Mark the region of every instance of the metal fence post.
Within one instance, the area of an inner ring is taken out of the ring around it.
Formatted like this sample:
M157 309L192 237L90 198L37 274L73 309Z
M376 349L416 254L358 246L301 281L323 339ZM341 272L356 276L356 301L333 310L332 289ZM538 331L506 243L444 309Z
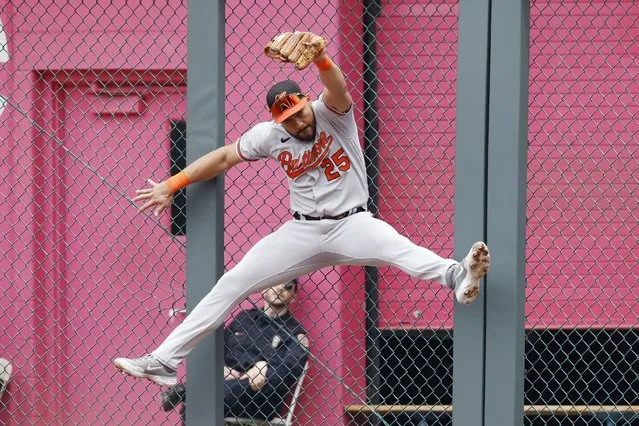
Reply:
M461 0L459 7L459 31L458 52L455 173L455 258L460 259L466 255L473 242L486 239L486 173L488 82L488 72L490 1ZM484 365L485 305L485 290L471 306L454 305L454 333L453 404L454 408L453 421L454 426L483 426Z
M187 94L187 162L190 163L211 150L224 145L224 105L224 78L225 48L224 21L225 1L192 0L188 5L188 71ZM188 312L210 291L212 286L222 274L224 269L224 180L222 175L215 180L190 186L187 191L187 307ZM223 425L223 365L224 361L222 332L218 329L213 336L206 339L189 355L187 363L188 402L187 423L194 425Z
M363 31L364 50L363 54L364 68L364 88L362 96L364 100L364 123L363 136L365 140L365 156L369 193L370 193L369 210L374 214L379 214L379 125L377 100L378 96L378 87L376 43L376 21L381 9L380 0L364 0ZM380 358L381 332L378 327L379 319L379 275L376 267L366 267L365 291L366 295L366 352L367 404L380 404L379 390L381 385L380 364ZM379 424L378 418L371 418L371 424Z
M529 0L492 0L491 16L489 129L488 148L487 237L491 252L491 270L486 279L486 338L485 403L484 420L486 425L497 426L523 425L524 379L524 347L525 257L526 169L528 102Z

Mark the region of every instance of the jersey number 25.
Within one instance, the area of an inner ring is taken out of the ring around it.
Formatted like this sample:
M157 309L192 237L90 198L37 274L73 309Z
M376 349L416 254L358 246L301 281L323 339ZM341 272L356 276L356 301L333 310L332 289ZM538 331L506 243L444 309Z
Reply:
M323 160L320 165L324 170L327 180L331 181L340 177L342 175L334 169L344 172L350 169L351 163L349 158L345 154L343 149L339 149L329 158Z

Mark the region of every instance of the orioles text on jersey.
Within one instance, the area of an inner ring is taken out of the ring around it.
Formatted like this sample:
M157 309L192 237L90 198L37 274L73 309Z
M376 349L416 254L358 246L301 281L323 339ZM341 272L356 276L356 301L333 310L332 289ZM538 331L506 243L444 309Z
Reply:
M334 139L332 135L328 135L323 131L321 131L318 140L314 143L312 147L300 154L297 158L293 158L291 152L287 151L282 151L277 157L283 169L290 178L294 179L304 173L318 166L321 162L329 153L331 145Z

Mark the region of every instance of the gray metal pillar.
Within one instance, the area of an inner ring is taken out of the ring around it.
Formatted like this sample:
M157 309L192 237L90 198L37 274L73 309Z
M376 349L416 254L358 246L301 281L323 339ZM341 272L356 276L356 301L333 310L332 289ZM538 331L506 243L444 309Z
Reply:
M527 150L529 39L529 0L492 0L491 23L488 160L487 237L491 253L491 270L486 279L486 314L485 425L496 426L512 426L523 425L524 385L524 360L525 338L524 328L525 278L525 239Z
M224 1L198 0L188 0L188 70L187 93L187 164L214 149L224 145L224 80L225 46L224 23ZM224 208L224 181L222 175L211 181L190 185L187 190L187 311L191 312L196 305L211 289L224 270L224 235L223 230ZM223 336L219 329L199 344L187 358L187 392L188 396L187 425L223 425Z
M363 133L365 144L364 148L368 186L370 197L368 208L373 214L377 215L379 211L379 133L377 73L376 35L377 19L381 10L381 0L363 0L363 56L364 68L363 72L364 88L363 94L364 106L364 126ZM366 403L375 405L380 403L380 397L379 392L381 385L380 365L381 335L378 325L380 314L379 309L378 268L366 266L365 290L366 298L365 302L366 310L365 326L366 330ZM379 424L379 418L371 415L368 424L372 426Z
M460 0L459 19L456 130L455 179L455 259L462 259L476 240L486 241L486 183L488 76L490 0ZM453 426L483 426L485 309L485 292L482 288L482 294L473 304L466 306L455 303L454 313Z

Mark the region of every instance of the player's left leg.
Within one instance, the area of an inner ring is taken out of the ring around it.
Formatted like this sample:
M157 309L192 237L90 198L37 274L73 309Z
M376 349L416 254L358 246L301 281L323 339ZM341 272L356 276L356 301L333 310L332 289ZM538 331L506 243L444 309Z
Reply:
M247 252L237 265L222 275L215 286L211 290L192 310L182 323L177 326L151 354L137 358L119 357L113 360L117 369L131 376L146 379L162 386L174 386L177 382L177 370L180 363L203 338L222 325L228 314L243 300L250 294L308 273L332 264L333 256L321 251L321 226L320 222L290 220L276 231L264 237Z
M487 246L482 242L474 243L467 256L460 262L444 258L429 250L413 243L407 238L401 235L391 226L385 222L374 218L370 213L360 213L339 221L328 222L329 230L322 246L322 250L341 255L340 264L378 266L391 265L399 268L412 276L425 280L435 281L454 289L458 302L466 304L471 303L479 294L481 278L488 272L490 258Z

